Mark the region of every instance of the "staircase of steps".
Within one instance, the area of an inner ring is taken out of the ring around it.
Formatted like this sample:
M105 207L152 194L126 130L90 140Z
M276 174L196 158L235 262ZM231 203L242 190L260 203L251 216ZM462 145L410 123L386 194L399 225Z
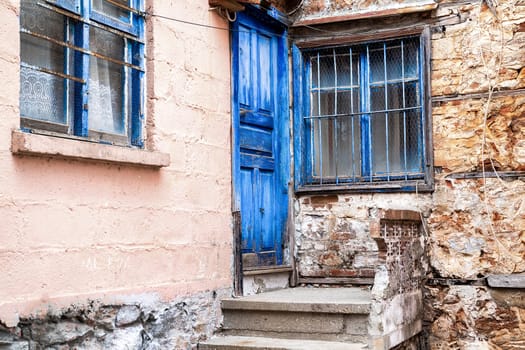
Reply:
M222 300L222 309L224 317L223 328L218 335L206 342L199 344L199 350L246 350L253 349L284 350L325 350L349 350L366 349L368 340L367 327L371 303L370 291L359 288L291 288L243 297Z

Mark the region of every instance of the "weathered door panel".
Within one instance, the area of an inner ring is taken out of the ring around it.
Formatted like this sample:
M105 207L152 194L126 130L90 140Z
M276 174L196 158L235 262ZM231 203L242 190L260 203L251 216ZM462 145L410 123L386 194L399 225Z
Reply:
M240 13L232 28L233 118L233 166L234 188L234 210L241 212L241 233L243 258L245 267L279 265L283 263L283 237L285 233L288 213L288 201L287 186L289 175L289 141L288 120L286 32L284 28L263 14L255 15L252 10Z

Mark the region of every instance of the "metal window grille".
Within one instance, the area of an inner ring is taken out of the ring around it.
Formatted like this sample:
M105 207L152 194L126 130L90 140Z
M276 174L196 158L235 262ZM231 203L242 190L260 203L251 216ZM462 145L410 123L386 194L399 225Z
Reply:
M421 66L421 52L419 38L405 38L377 43L315 50L307 53L306 62L308 69L309 115L304 118L306 134L305 139L308 151L306 184L344 184L362 182L386 182L424 178L423 112Z

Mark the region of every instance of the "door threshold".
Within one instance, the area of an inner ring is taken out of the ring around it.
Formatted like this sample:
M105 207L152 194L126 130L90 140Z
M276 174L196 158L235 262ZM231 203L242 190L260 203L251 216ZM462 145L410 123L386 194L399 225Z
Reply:
M291 272L293 269L291 265L280 265L276 266L272 266L252 267L248 267L243 269L243 274L244 276L248 276L266 274L276 273L287 272Z

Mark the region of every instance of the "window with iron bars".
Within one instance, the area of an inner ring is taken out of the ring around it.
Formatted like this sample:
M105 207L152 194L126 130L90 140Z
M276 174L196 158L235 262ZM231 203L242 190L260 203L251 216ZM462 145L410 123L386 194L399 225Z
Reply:
M310 49L295 53L295 79L301 81L295 88L301 90L297 99L303 100L298 118L300 125L295 129L300 142L295 146L301 151L296 157L299 188L371 188L412 189L419 184L424 185L429 175L427 153L428 128L425 104L424 58L421 40L418 36L349 46Z
M142 147L144 51L144 20L142 12L143 4L141 0L22 0L20 15L21 59L20 78L20 108L22 129L83 139L113 144Z

